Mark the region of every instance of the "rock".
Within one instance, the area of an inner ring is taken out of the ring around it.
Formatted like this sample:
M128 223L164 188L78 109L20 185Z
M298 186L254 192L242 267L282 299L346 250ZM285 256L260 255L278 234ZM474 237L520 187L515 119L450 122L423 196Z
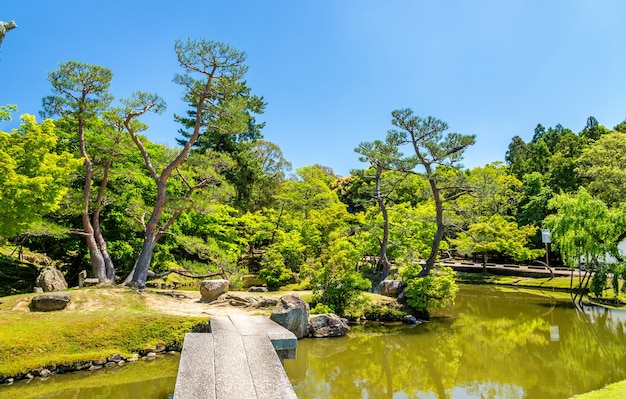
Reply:
M287 329L296 335L297 338L300 339L308 335L308 331L309 305L296 294L290 294L281 297L271 314L270 319Z
M200 286L201 297L202 295L201 301L206 302L211 302L218 298L221 295L227 292L230 284L229 280L220 279L215 280L203 280Z
M350 329L350 328L345 320L334 314L320 314L318 315L314 315L309 319L308 326L309 335L316 338L344 336Z
M34 297L31 302L32 309L36 311L48 311L61 310L65 308L71 299L71 295L68 293L53 293L49 294L45 294Z
M378 288L378 294L390 297L396 297L402 292L403 288L401 280L383 280L380 284Z
M265 287L257 286L253 286L248 289L248 292L268 292L268 289Z
M39 376L44 378L52 375L52 372L49 370L45 368L40 370Z
M122 360L124 358L119 354L115 354L111 356L106 360L109 362L114 362L116 363Z
M243 288L248 288L254 286L261 286L266 284L265 280L258 277L258 275L244 275L242 279L242 284Z
M33 289L33 293L42 293L44 292L43 288L39 287L34 287Z
M68 285L62 273L57 269L53 267L45 267L40 273L36 280L35 285L42 288L46 292L68 290Z
M418 324L418 320L412 315L405 315L403 318L403 322L409 324Z

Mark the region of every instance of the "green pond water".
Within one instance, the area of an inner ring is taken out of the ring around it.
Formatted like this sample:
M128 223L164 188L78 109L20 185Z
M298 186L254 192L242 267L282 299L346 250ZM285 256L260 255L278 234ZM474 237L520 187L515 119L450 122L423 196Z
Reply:
M544 296L529 293L507 292L484 286L462 286L455 305L427 324L417 325L354 326L349 336L330 339L307 339L299 341L297 359L285 361L285 368L300 399L329 398L343 399L412 398L428 399L505 398L561 399L600 388L609 383L626 379L626 311L612 311L597 307L574 307L566 297ZM119 368L54 376L44 381L38 379L0 387L0 398L28 399L33 398L61 399L124 398L166 399L173 392L179 356L173 354L151 362L140 362Z

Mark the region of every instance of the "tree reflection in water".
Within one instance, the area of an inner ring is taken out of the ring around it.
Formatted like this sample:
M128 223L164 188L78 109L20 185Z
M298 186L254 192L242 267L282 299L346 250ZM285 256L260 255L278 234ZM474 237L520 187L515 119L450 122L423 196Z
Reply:
M299 341L297 360L285 362L285 366L300 399L325 398L440 398L559 398L563 398L602 387L608 383L626 378L626 351L623 346L624 330L621 318L624 313L589 307L576 311L568 301L515 292L501 292L489 287L470 287L462 289L447 317L435 318L429 323L411 328L407 326L354 327L349 337ZM550 339L553 325L559 328L558 341Z

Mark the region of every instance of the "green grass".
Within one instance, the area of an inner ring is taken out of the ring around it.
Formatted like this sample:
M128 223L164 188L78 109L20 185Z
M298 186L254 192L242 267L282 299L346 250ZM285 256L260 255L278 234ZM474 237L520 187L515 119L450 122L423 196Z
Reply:
M607 386L599 390L598 390L583 394L574 396L572 399L622 399L626 396L626 381L621 381Z
M75 309L53 312L32 312L28 310L27 305L33 295L29 294L0 298L0 373L0 377L7 377L23 373L42 366L65 365L104 358L116 353L126 356L143 349L156 347L157 341L171 348L181 348L185 332L191 332L194 326L206 320L205 318L164 315L148 309L143 303L143 298L132 290L120 289L85 289L78 291L70 291Z

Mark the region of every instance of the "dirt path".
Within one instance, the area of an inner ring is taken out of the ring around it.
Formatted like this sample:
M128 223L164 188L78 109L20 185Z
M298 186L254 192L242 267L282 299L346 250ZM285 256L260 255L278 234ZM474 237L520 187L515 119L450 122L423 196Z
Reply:
M72 289L66 292L71 293L72 299L64 311L67 312L86 313L103 310L114 311L122 307L132 307L134 303L159 313L181 316L196 317L203 317L217 315L244 314L269 316L275 306L257 307L232 306L230 300L216 301L211 303L201 302L201 295L199 291L165 290L134 291L123 287L110 287L108 288L98 288ZM33 296L40 294L29 294L12 297L3 297L4 302L0 306L0 315L4 312L31 312L29 306ZM255 293L240 291L231 291L227 294L242 298L273 299L277 300L284 295L295 293L301 296L311 294L306 291L285 291L262 293Z
M167 314L189 316L205 316L237 314L264 315L270 316L274 306L256 308L252 307L232 306L228 300L221 301L217 301L210 303L200 302L201 296L199 291L169 291L155 290L143 295L147 306L159 312ZM283 295L287 294L287 292L277 293L260 293L238 292L228 293L241 298L257 297L276 299Z

